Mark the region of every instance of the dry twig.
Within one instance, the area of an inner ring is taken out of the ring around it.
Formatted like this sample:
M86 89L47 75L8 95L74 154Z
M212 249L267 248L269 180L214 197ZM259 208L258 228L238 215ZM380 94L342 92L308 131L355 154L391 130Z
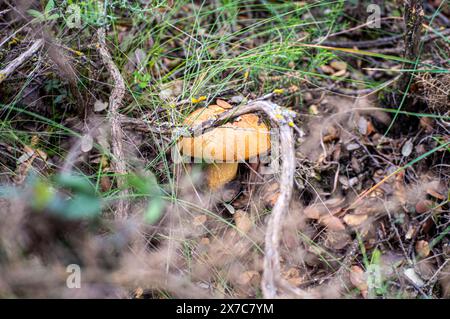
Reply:
M324 41L320 43L321 45L334 47L347 48L353 48L364 49L380 47L393 44L402 40L405 36L404 34L397 35L378 39L373 40L361 41ZM429 42L438 39L438 38L448 36L450 33L450 29L446 29L437 34L428 34L421 37L421 42ZM387 49L383 49L387 52L396 52L403 50L399 48L389 48Z
M24 52L5 67L4 69L0 70L0 84L19 67L35 54L42 46L44 44L44 40L42 39L37 39L29 49Z
M122 104L125 93L125 86L123 78L119 70L115 64L106 46L105 33L105 27L100 27L97 32L98 44L98 50L103 62L111 75L114 83L113 89L109 98L109 110L108 114L111 127L112 151L115 159L112 163L115 173L118 174L117 181L118 187L123 189L121 192L121 197L118 202L115 218L123 219L127 217L128 213L129 203L125 197L129 194L125 188L125 183L124 176L127 172L123 149L123 133L121 127L120 115L118 111Z

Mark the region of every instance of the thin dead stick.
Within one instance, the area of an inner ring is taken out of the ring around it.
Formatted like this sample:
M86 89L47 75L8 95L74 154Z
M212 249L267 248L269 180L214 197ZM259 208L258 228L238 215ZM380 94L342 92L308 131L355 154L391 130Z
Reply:
M424 17L423 0L404 0L404 19L406 30L404 38L404 52L403 57L408 61L412 61L409 63L403 62L403 69L412 66L415 70L420 63L421 51L422 23ZM396 93L398 100L402 101L399 107L408 110L412 110L414 103L414 99L407 94L411 86L414 82L414 73L405 72L401 74L401 78L397 83L397 93ZM390 129L397 116L396 115L386 132Z
M403 34L393 36L374 40L360 41L325 41L319 44L325 46L345 48L352 48L365 49L378 47L392 44L400 41L404 38ZM444 37L450 34L450 29L446 29L437 34L429 34L425 36L422 36L421 41L425 43L425 42L429 42L439 38L440 37ZM397 48L389 48L390 51Z
M403 38L403 33L398 35L390 36L389 37L381 38L375 40L357 41L324 41L319 44L326 46L338 47L349 48L353 48L355 47L360 49L367 48L371 48L388 45L395 43Z
M118 202L117 209L114 216L118 219L125 219L128 214L129 203L126 197L128 192L125 188L125 176L127 172L123 149L123 132L121 128L121 124L120 115L118 111L122 104L125 93L125 86L123 78L119 70L115 64L106 46L105 33L105 27L100 27L97 32L98 44L98 51L109 73L111 74L114 84L109 100L109 108L108 115L111 126L112 152L116 160L112 162L113 168L116 174L118 174L117 181L117 185L119 189L123 189L120 194L121 196Z
M385 17L377 19L373 20L367 22L363 24L358 25L354 27L344 30L328 35L327 38L330 38L335 36L349 33L360 29L375 23L388 20L400 20L403 18L401 17ZM319 42L321 41L316 41Z
M404 19L406 27L406 31L404 37L405 47L405 51L404 55L405 59L412 61L416 60L419 54L420 47L422 26L423 16L424 18L423 1L421 0L406 0L405 3L405 8Z
M29 49L24 52L5 67L4 69L0 70L0 84L19 67L35 54L42 46L44 44L44 40L42 39L37 39Z
M167 122L163 122L157 123L154 121L149 121L143 118L135 118L120 114L119 116L121 123L123 127L128 127L128 128L143 132L151 132L170 135L173 132L174 124Z

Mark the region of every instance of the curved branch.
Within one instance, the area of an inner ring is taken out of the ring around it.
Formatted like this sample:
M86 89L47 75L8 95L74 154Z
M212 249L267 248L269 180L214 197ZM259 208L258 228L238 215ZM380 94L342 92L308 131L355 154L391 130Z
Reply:
M124 158L123 145L123 133L121 127L120 115L118 111L122 105L125 92L125 86L123 78L119 70L115 64L106 46L105 33L105 27L100 27L97 32L98 44L98 51L109 73L111 74L114 84L109 100L109 111L108 113L111 126L112 152L115 158L112 164L114 171L119 175L117 179L117 185L120 189L125 187L125 182L124 177L127 173L126 163ZM119 199L115 216L116 218L123 219L127 217L128 213L129 203L125 198L127 194L127 190L125 188L121 193L122 197Z

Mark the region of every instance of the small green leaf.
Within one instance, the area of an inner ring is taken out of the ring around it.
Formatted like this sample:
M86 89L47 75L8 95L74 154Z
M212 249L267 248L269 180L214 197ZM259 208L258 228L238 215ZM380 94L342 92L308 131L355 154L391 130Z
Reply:
M45 8L44 11L47 15L49 13L54 9L55 5L53 0L49 0L47 3Z
M371 260L371 264L378 265L380 264L381 260L381 251L379 249L375 249L372 253Z
M48 17L47 16L47 20L55 20L59 18L60 18L60 14L56 13L54 14L53 14Z
M99 216L102 208L101 199L94 196L90 196L85 194L78 194L73 197L68 199L59 195L54 196L50 202L46 207L47 211L52 214L61 218L73 220L88 219L92 219Z
M55 178L55 182L61 187L67 188L75 192L84 194L89 195L95 195L95 188L86 176L65 174L60 174Z
M61 217L74 220L79 219L91 219L96 217L100 214L101 210L101 204L100 200L96 197L90 196L84 194L80 194L67 201L64 206L64 210L56 211Z
M165 204L161 197L157 196L155 196L149 203L147 209L147 210L144 216L144 221L150 224L154 224L161 218L164 208Z
M37 180L35 184L33 186L33 190L34 192L32 200L32 205L35 209L39 210L43 209L50 203L54 196L54 191L51 186L51 185L47 183L42 180Z
M137 192L141 195L147 195L149 194L151 189L145 179L133 174L127 176L128 185L136 189Z
M141 176L133 174L127 176L128 185L133 188L137 194L143 196L150 197L147 208L146 212L144 214L144 221L148 223L153 224L157 222L161 217L164 211L165 203L161 195L161 190L154 175L145 176Z
M127 181L130 186L136 189L137 193L140 195L152 195L156 193L159 193L159 188L156 179L153 175L147 176L140 176L133 174L129 175L128 176Z
M32 9L31 9L27 11L28 14L33 17L40 19L44 19L44 15L40 12L36 10Z

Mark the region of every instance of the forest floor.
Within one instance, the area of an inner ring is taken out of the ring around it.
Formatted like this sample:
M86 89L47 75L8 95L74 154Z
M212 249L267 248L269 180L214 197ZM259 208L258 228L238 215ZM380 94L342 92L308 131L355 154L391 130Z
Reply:
M261 298L265 297L318 298L450 298L450 133L450 7L447 0L425 1L415 33L410 33L415 22L405 23L403 1L329 1L191 0L119 1L5 0L0 2L0 297L169 298ZM286 133L269 155L282 161L277 169L261 160L240 163L236 178L213 190L205 182L206 163L180 163L173 157L180 138L176 133L191 112L216 104L228 110L229 122L240 122L232 113L256 104L272 106L276 117L256 108L260 123ZM80 271L81 289L75 277L68 279L68 274ZM418 40L417 44L406 43L409 38Z

